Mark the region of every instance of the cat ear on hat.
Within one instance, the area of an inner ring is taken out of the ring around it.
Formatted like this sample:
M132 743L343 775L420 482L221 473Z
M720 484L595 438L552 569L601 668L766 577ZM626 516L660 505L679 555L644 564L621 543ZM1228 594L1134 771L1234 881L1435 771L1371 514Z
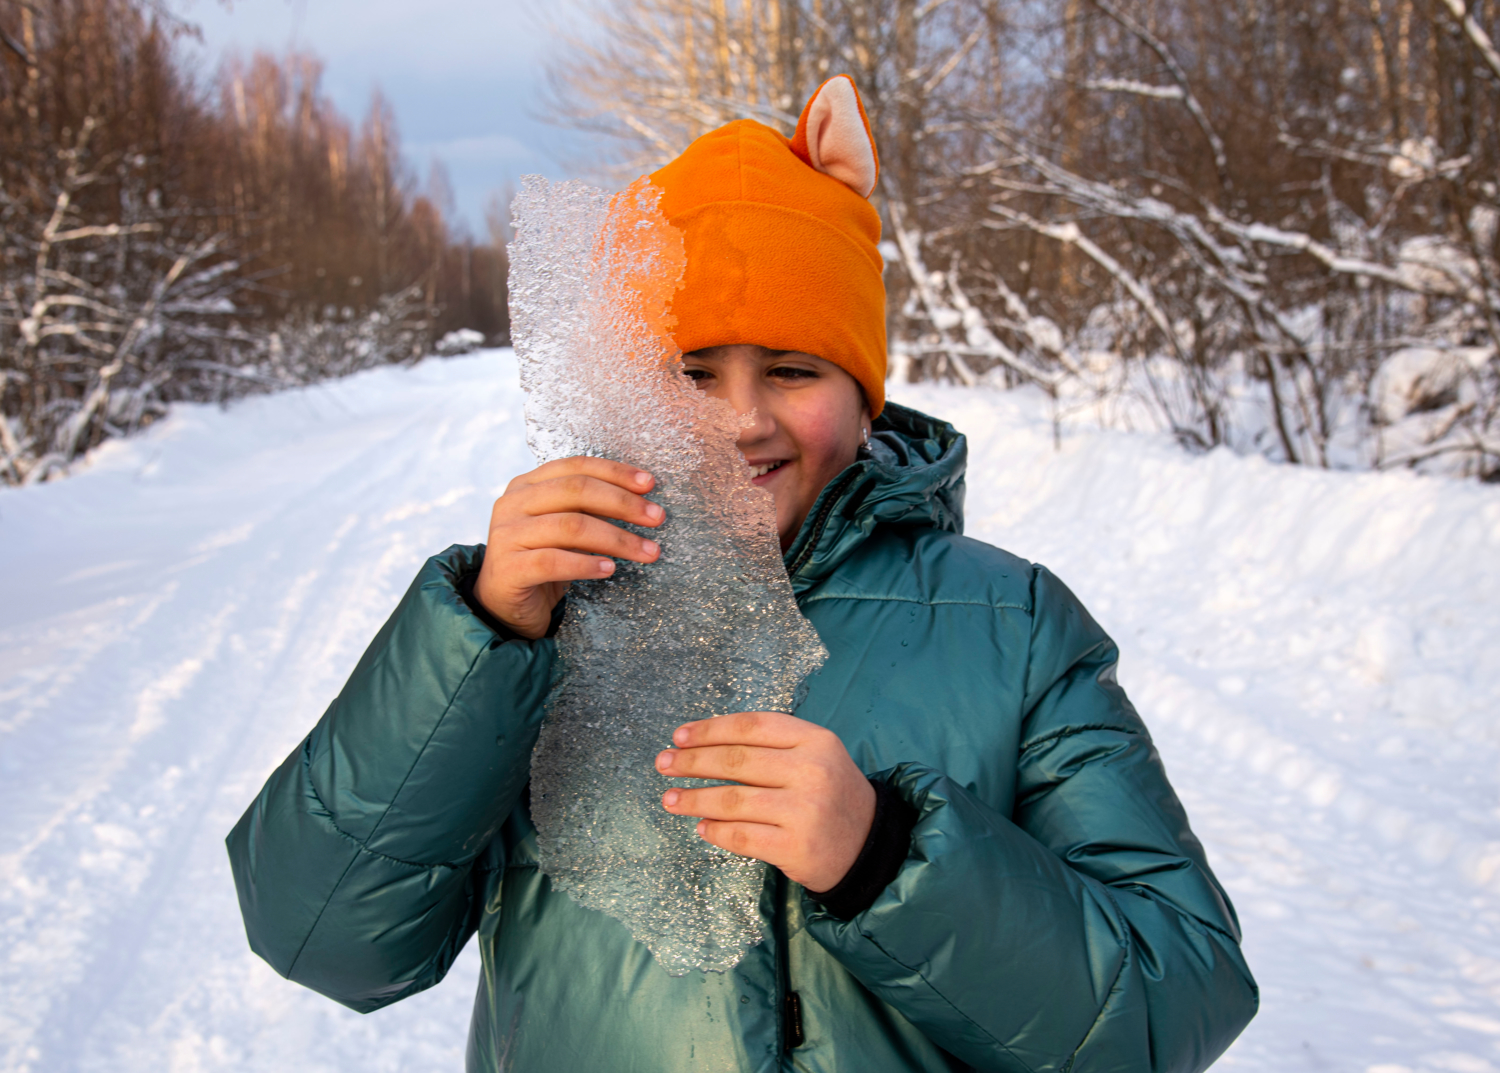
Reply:
M839 75L826 81L807 102L789 146L796 155L815 169L844 183L862 197L868 197L874 188L878 177L878 156L865 112L852 79L847 75Z

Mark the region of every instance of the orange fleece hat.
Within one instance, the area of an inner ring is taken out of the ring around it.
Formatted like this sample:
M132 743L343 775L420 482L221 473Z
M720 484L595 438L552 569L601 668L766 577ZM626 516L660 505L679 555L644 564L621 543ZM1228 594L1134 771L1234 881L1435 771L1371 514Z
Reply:
M698 138L679 157L648 177L662 192L660 209L683 232L687 259L682 287L673 302L676 343L684 353L711 346L746 343L816 355L845 369L861 385L873 416L883 410L887 358L879 215L867 199L878 177L878 158L867 118L851 78L843 74L825 82L806 104L792 140L753 120L737 120Z

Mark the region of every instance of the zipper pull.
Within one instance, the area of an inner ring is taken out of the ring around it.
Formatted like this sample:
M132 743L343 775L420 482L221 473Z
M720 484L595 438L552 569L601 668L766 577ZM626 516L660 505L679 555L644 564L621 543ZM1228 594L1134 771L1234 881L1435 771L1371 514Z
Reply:
M799 994L795 991L788 991L785 996L784 1003L784 1019L785 1033L784 1050L788 1052L802 1045L805 1041L802 1023L800 1001Z

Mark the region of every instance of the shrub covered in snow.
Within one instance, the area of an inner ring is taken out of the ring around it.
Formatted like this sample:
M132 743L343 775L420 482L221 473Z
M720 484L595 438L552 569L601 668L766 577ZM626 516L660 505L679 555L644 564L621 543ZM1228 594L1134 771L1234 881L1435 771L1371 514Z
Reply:
M848 69L864 97L879 146L894 378L1038 385L1056 399L1060 415L1165 429L1189 447L1229 446L1287 461L1325 467L1404 467L1492 479L1500 474L1500 248L1500 21L1494 4L1384 0L1367 4L1178 0L949 0L943 3L878 0L844 6L789 0L762 20L754 7L702 1L602 0L606 32L558 54L562 117L618 135L622 175L650 171L712 125L747 116L791 132L802 104L827 75ZM1440 353L1412 380L1410 350Z
M469 353L483 346L486 340L482 333L467 327L445 333L435 344L436 353L443 356L456 356Z

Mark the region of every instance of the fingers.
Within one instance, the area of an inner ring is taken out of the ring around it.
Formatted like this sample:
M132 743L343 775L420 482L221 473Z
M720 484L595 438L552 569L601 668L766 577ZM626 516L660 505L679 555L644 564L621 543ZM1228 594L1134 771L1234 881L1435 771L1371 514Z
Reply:
M657 754L656 769L666 777L725 780L727 785L667 788L661 798L664 809L671 814L700 817L695 831L706 841L737 854L765 861L810 890L829 890L845 875L864 845L873 819L875 791L838 738L830 730L783 713L744 712L682 725L673 735L678 747Z
M696 829L698 835L706 841L738 855L774 863L787 857L793 848L793 838L784 828L767 824L732 821L717 821L705 819L699 822Z
M650 474L636 467L605 459L581 456L550 461L513 479L507 488L507 495L526 487L573 476L592 478L638 495L650 491L655 482Z
M513 547L519 550L567 550L627 559L638 562L653 562L659 557L660 547L656 542L627 531L602 520L587 515L571 514L550 514L534 519L525 527L509 535Z
M582 513L648 527L659 525L665 518L664 508L641 495L589 475L572 474L525 486L497 500L492 526L557 513Z
M713 746L666 750L658 755L655 763L659 773L672 777L730 780L752 786L777 787L785 786L798 763L788 750L737 745Z
M832 735L826 729L784 713L776 712L742 712L684 724L674 732L673 743L680 748L694 748L711 745L742 744L775 749L789 749L805 743L821 735Z
M549 583L599 579L614 574L616 566L612 559L554 548L545 548L512 556L509 584L516 590L523 591Z
M650 564L661 556L657 543L604 520L618 520L634 526L654 527L666 520L663 507L644 498L655 486L654 477L638 468L605 459L577 457L548 462L514 479L492 507L486 553L473 593L489 612L526 637L539 637L569 582L605 578L616 572L615 558Z
M741 785L728 785L696 788L670 788L662 795L663 808L676 815L697 817L718 821L737 821L776 825L784 824L794 819L794 803L784 791Z
M537 551L547 548L609 556L643 563L656 562L661 552L655 542L611 524L605 518L651 528L665 520L664 508L638 494L653 486L653 479L642 471L603 459L573 458L547 464L513 481L505 496L496 501L491 519L489 544L496 550ZM597 561L593 569L574 562L555 575L536 574L538 582L596 578L614 572ZM518 564L507 561L508 572Z

